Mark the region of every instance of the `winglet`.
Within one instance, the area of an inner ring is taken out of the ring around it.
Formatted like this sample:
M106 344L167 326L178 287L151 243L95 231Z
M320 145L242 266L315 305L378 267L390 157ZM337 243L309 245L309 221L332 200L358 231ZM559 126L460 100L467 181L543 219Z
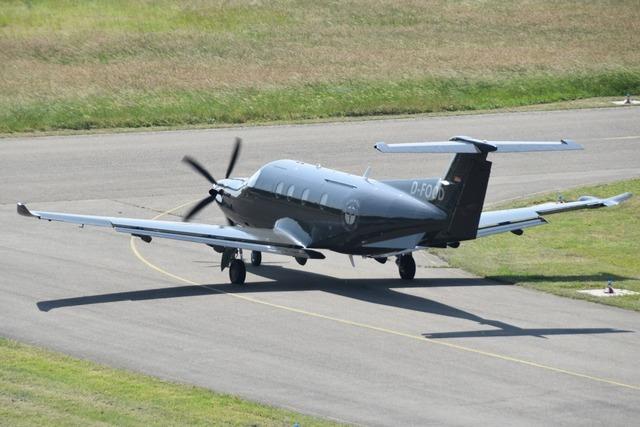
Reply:
M22 216L29 217L34 217L38 218L38 216L33 214L27 207L25 204L18 202L17 205L17 213Z

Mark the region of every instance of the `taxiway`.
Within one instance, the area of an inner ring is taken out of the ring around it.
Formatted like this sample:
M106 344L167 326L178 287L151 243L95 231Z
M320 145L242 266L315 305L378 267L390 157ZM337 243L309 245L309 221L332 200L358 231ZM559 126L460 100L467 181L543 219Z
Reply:
M264 266L249 269L246 286L229 286L227 272L219 273L218 256L209 247L155 239L150 245L109 230L30 220L15 214L15 202L24 201L33 209L149 218L161 215L178 220L182 205L206 196L207 184L179 161L187 153L201 160L215 175L222 176L235 135L245 139L235 175L248 175L265 162L279 158L292 158L360 174L371 164L373 178L439 176L449 163L449 155L384 155L372 149L375 141L404 142L445 139L459 134L488 139L573 139L586 147L582 152L496 155L487 199L491 203L537 192L640 176L640 107L587 110L476 115L324 124L55 137L0 139L0 211L3 219L0 225L0 335L58 350L72 355L342 421L369 425L540 424L584 425L589 424L632 425L640 415L640 370L636 369L640 345L640 314L478 279L458 269L430 267L439 264L424 254L417 255L418 271L413 283L399 281L394 265L356 259L355 270L344 255L329 255L326 261L311 261L303 268L285 257L265 257ZM222 223L220 212L212 205L195 220Z

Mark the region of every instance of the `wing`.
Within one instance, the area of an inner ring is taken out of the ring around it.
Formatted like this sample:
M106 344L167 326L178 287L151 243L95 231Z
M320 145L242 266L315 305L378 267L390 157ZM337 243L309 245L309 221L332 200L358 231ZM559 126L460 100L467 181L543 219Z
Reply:
M322 253L307 249L301 241L299 230L297 235L294 227L282 227L277 223L275 229L269 229L233 226L223 226L181 222L150 220L127 218L80 215L54 212L30 211L23 203L18 203L17 212L21 215L51 221L58 221L92 226L111 227L116 231L129 234L149 240L154 237L201 243L207 245L251 250L305 258L325 258Z
M567 202L546 203L522 208L482 212L477 233L477 237L481 237L511 231L517 234L525 228L541 225L547 223L543 216L546 215L582 209L588 209L615 206L630 198L632 194L628 192L605 199L589 196L582 196L577 201Z

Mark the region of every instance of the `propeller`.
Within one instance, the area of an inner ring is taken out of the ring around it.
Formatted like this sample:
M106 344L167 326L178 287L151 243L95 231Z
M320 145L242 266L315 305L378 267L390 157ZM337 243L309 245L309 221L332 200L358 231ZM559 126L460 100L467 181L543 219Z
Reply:
M216 196L224 194L222 189L213 188L209 190L209 196L199 201L186 215L183 219L184 222L187 222L201 210L208 205L216 200ZM201 175L210 183L215 186L217 186L217 182L207 169L196 160L189 156L184 156L183 161L188 164L197 172ZM234 168L240 152L241 142L241 138L236 138L235 143L229 163L225 175L225 179L229 178Z
M235 166L240 150L242 140L238 137L236 137L234 147L225 176L225 180L227 177L228 179L231 174Z

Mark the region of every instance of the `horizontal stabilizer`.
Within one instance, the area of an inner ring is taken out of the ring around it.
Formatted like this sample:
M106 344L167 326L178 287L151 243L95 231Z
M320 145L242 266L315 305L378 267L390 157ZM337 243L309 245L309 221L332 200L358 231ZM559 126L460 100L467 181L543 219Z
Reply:
M501 152L520 152L553 151L581 150L582 146L570 140L552 141L490 141L480 140L464 136L455 136L448 141L436 142L421 142L409 143L387 144L383 142L376 143L374 147L379 151L385 153L478 153Z

